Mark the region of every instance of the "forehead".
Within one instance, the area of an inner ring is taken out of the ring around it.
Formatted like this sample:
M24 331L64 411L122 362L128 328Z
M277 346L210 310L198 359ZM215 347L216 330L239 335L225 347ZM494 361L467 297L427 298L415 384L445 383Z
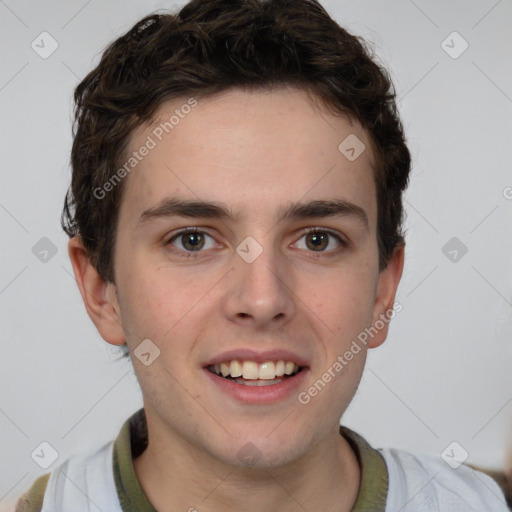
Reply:
M143 212L171 196L228 204L242 221L252 215L262 219L265 212L273 216L287 204L306 200L342 198L365 209L371 223L376 213L376 198L374 186L374 171L375 159L368 135L357 121L329 113L300 90L288 88L253 92L233 89L216 96L203 99L185 97L162 103L151 124L141 126L132 133L126 160L136 152L136 164L127 175L120 213L120 221L134 225Z

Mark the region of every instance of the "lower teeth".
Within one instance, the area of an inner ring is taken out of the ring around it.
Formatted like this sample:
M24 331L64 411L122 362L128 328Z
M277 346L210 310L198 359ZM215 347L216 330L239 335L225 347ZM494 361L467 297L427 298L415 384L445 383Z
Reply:
M240 384L248 386L268 386L280 383L284 379L264 380L248 380L241 378L235 378L237 379L232 379L238 384Z

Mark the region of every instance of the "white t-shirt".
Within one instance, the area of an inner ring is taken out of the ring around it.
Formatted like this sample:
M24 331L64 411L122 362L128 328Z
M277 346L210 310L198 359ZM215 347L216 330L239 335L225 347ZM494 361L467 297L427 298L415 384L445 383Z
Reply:
M389 485L385 512L510 512L502 490L492 478L485 474L463 465L455 470L449 467L442 459L431 456L417 456L405 451L394 449L378 449L379 453L383 456L388 470ZM112 457L114 440L93 454L71 457L51 474L45 495L42 512L98 512L123 512L118 499L113 474Z
M359 434L341 425L340 431L355 452L361 468L361 479L359 492L353 512L510 512L502 489L495 480L488 475L463 464L452 469L441 457L422 454L413 454L404 450L392 449L375 449ZM144 409L142 408L126 420L116 440L106 444L93 453L74 455L51 472L38 479L20 501L19 510L43 512L128 512L155 512L143 490L133 468L133 460L147 448L148 434Z

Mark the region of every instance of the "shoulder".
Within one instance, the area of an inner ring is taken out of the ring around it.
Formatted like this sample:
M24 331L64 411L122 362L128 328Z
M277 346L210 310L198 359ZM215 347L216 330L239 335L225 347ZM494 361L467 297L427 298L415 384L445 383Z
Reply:
M41 512L44 495L50 475L50 472L37 478L27 492L26 492L17 500L15 507L14 512Z
M475 470L485 474L491 477L499 486L503 492L505 496L506 502L512 512L512 473L503 471L494 470L477 466L470 464L467 465Z
M107 503L107 507L101 510L117 511L117 493L114 483L112 465L112 451L114 442L112 441L95 450L80 452L71 456L50 472L39 477L26 492L18 499L14 512L35 512L65 510L71 510L70 505L73 504L73 510L89 510L88 498L82 489L93 489L98 495L98 500Z
M430 510L430 506L435 510L447 508L454 511L477 512L484 510L492 510L498 512L508 512L512 510L507 503L505 495L506 489L500 485L507 481L499 481L492 476L502 473L485 472L465 464L449 464L441 457L425 454L414 454L405 450L393 449L378 449L386 463L389 476L388 506L387 510L401 510L405 512L416 510Z
M13 504L6 510L0 508L0 512L41 512L44 504L46 510L77 510L77 502L83 499L84 494L79 489L93 488L100 493L98 499L106 505L101 509L110 512L119 509L118 493L124 492L123 484L115 480L122 469L131 467L132 449L135 450L135 456L143 451L147 444L147 431L143 407L125 421L116 439L105 444L95 450L78 452L70 457L54 469L51 473L47 473L36 479L28 490ZM71 500L73 507L56 506L56 500L61 504L67 504L66 500Z

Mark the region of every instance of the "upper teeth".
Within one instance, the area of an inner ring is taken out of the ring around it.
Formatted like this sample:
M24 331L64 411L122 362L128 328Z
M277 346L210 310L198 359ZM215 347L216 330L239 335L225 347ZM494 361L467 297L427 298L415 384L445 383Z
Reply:
M259 364L253 361L246 361L232 360L210 366L210 369L214 371L217 375L221 375L224 377L230 376L233 378L241 377L252 380L260 379L265 380L271 380L284 375L291 375L299 370L299 366L291 361L270 361Z

